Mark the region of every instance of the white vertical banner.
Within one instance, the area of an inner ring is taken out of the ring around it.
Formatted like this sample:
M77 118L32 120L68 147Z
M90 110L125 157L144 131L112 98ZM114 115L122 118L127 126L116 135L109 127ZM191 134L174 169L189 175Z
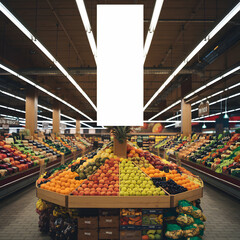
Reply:
M143 27L144 20L143 9L143 5L97 5L97 126L143 126L143 33Z

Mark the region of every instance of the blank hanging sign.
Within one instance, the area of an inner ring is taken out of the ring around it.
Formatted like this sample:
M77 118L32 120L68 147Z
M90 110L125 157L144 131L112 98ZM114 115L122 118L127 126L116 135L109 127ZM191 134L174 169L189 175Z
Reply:
M144 20L143 11L143 5L97 5L97 126L143 126L143 24Z

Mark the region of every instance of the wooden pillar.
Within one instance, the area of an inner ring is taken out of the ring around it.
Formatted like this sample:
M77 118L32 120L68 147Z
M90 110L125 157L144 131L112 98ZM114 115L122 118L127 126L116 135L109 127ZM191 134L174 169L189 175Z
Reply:
M76 137L79 137L80 135L80 121L78 118L76 121Z
M37 120L38 102L37 89L33 87L28 87L26 93L26 101L25 108L26 114L25 112L26 124L26 129L29 129L30 131L30 135L33 136L35 131L37 131Z
M121 158L127 158L127 140L126 140L122 143L120 143L114 136L113 146L113 150L114 154Z
M60 114L61 112L60 107L58 103L55 103L53 109L53 133L56 135L60 134Z
M187 135L191 134L192 130L191 121L192 116L191 111L191 104L186 103L184 100L185 99L182 99L181 106L181 131L184 136L189 136Z

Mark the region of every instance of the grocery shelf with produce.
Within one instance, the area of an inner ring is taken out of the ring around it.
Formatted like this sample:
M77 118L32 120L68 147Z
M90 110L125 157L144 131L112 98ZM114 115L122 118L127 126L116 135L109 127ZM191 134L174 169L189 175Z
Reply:
M8 195L36 181L40 173L41 169L48 170L55 168L63 162L68 162L81 155L91 150L91 145L84 147L84 151L76 146L71 146L67 145L64 141L60 142L58 139L54 140L50 140L48 139L41 142L30 140L18 140L16 139L12 140L10 144L6 144L7 139L0 142L1 159L0 170L1 177L0 178L0 198L6 197Z
M70 218L76 217L78 229L78 240L86 234L90 234L96 238L115 233L117 238L128 239L128 234L132 235L132 239L163 239L164 235L172 234L164 224L169 227L168 216L173 210L176 217L177 215L176 209L182 202L192 208L191 202L196 204L203 195L203 189L204 185L201 179L182 167L180 167L173 163L140 148L134 147L130 141L127 147L127 158L119 158L114 153L112 143L106 145L101 149L96 150L87 155L74 160L63 169L56 169L52 171L50 175L43 174L36 182L36 193L42 206L46 206L52 203L54 207L54 214L58 214L55 211L62 215L61 211L70 214ZM111 214L104 217L102 215L103 209ZM40 229L44 226L44 222L40 220ZM89 228L89 223L96 227ZM196 237L201 233L195 232ZM93 211L97 211L94 216ZM40 218L42 213L40 210Z
M239 173L240 167L239 163L240 151L239 144L240 134L238 133L232 133L232 135L225 135L227 136L219 135L218 137L210 135L194 134L190 137L184 139L179 136L175 138L170 138L164 141L157 146L156 145L155 151L162 156L168 157L168 159L182 165L201 177L205 181L226 192L240 199L240 177Z

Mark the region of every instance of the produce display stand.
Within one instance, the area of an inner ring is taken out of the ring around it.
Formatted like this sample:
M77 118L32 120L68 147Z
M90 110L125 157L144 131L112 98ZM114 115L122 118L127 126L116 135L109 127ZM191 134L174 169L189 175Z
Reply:
M19 190L35 182L39 176L40 171L40 167L38 164L38 166L30 168L24 171L15 173L5 177L1 179L0 180L0 199L1 199L13 193L14 192ZM73 154L73 153L68 155L64 157L64 161L67 162L84 154L86 154L81 151L75 151L77 152ZM45 166L45 170L49 170L52 168L56 167L60 164L61 160L61 157L58 157L58 159L54 161L50 162ZM93 149L88 149L89 152Z
M221 190L226 192L231 195L240 199L240 180L236 177L228 175L224 173L217 173L211 169L206 167L201 164L192 162L188 160L184 159L180 159L173 155L169 155L169 160L177 163L181 162L181 164L192 172L192 173L197 175L206 182L220 189Z
M193 201L198 199L203 196L203 186L197 189L173 195L168 194L163 196L83 196L65 195L53 192L43 189L36 187L36 196L39 198L52 203L70 208L167 208L176 207L179 200L186 200Z

